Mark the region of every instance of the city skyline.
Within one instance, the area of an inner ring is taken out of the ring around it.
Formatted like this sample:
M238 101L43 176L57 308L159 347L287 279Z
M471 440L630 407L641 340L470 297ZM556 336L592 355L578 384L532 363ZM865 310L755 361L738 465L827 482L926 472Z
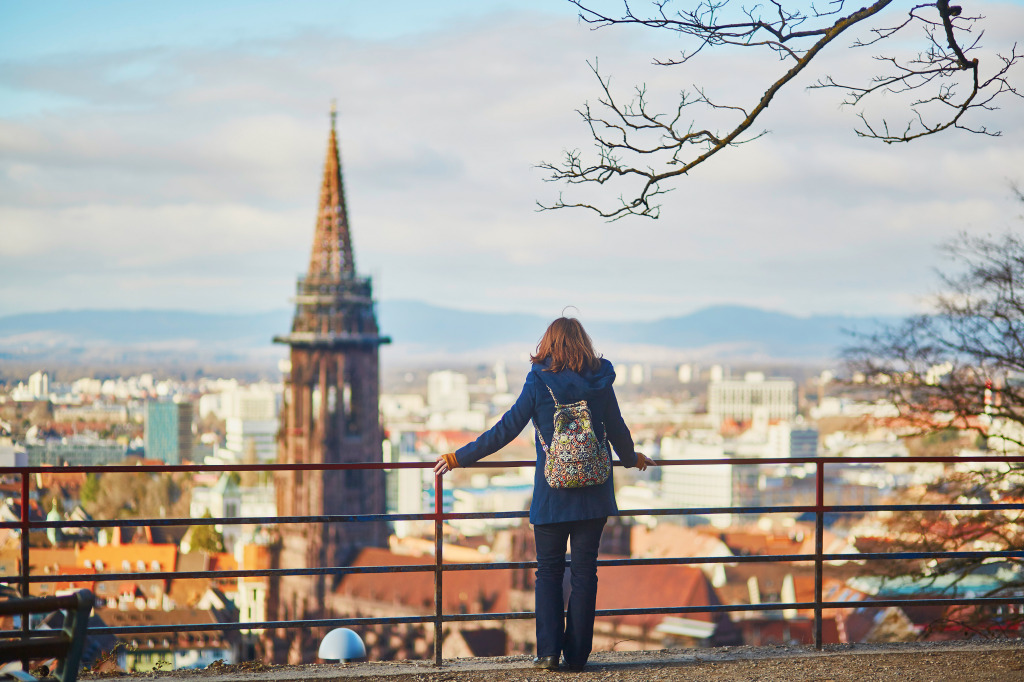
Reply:
M382 300L419 300L449 308L556 315L572 304L584 319L656 319L728 302L793 313L899 314L915 310L937 284L931 270L943 264L936 246L961 231L984 235L1018 227L1021 209L1008 188L1024 164L1024 137L1016 101L983 122L1005 133L998 139L957 132L895 148L855 138L856 111L839 109L836 94L793 89L780 95L764 124L772 134L727 153L674 187L659 221L630 220L609 224L586 212L536 213L534 201L551 201L562 187L545 184L535 165L587 140L574 109L597 98L598 86L585 61L597 57L623 97L638 81L671 94L695 81L711 82L727 93L751 86L725 56L708 55L697 72L671 72L649 66L650 57L672 53L672 43L630 30L588 31L566 2L441 3L430 10L405 1L377 11L357 3L223 3L212 9L193 2L160 9L113 1L53 11L9 4L0 11L0 217L5 239L0 251L0 316L37 310L143 308L209 311L265 311L286 308L296 274L304 269L316 216L316 193L331 100L338 100L338 128L359 273L372 275ZM1024 29L1021 3L983 3L987 44L1000 49ZM871 55L846 49L836 45L801 88L829 69L855 68Z

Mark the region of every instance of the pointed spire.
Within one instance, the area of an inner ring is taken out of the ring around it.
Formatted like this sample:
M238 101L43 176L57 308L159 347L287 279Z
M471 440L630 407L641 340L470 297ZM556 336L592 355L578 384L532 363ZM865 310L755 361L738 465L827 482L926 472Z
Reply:
M332 100L331 113L331 127L322 183L318 213L308 276L311 280L326 279L334 281L354 277L355 273L341 170L336 129L336 105Z

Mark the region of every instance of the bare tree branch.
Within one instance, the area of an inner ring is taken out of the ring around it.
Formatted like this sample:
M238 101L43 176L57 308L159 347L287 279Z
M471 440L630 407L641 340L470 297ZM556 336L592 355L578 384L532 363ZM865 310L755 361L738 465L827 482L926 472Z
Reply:
M934 299L935 312L906 320L902 325L861 336L846 351L847 365L861 382L873 385L899 409L900 421L925 431L947 428L975 431L997 445L1001 442L1024 447L1024 261L1024 239L1013 232L998 238L963 235L943 248L957 267L957 272L940 275L945 291Z
M661 213L657 198L671 189L667 184L725 149L756 139L767 132L748 133L776 95L800 74L837 37L888 9L893 0L880 0L856 10L846 7L846 0L831 0L824 9L791 7L778 0L748 7L735 5L733 0L699 0L683 9L669 10L672 0L654 0L649 15L638 15L627 0L618 16L595 10L587 0L568 0L578 8L581 21L596 30L625 24L678 34L686 45L677 57L652 60L655 65L676 67L687 64L703 50L730 46L773 53L788 66L749 106L713 103L699 85L680 92L674 112L653 112L645 85L636 87L629 103L621 103L613 96L610 78L601 74L595 61L590 66L598 80L602 94L595 109L585 104L578 112L590 132L597 158L588 161L579 149L567 150L559 162L541 162L548 181L590 185L625 184L625 190L611 206L563 200L537 206L542 210L576 207L589 209L612 221L632 214L655 218ZM862 110L856 114L862 123L856 134L888 143L907 142L953 128L984 135L1000 134L964 120L973 111L994 109L996 100L1005 95L1022 96L1008 81L1008 74L1021 57L1015 44L1008 55L995 55L995 69L983 77L978 52L981 33L971 33L981 17L964 17L960 6L950 6L948 0L912 6L905 17L890 26L865 29L871 36L854 40L853 47L874 46L914 26L922 26L926 48L912 57L880 56L875 59L890 72L877 75L864 85L838 83L830 76L823 77L811 88L838 88L846 92L845 105L859 106L874 95L910 95L907 120L894 127L885 118L873 124ZM698 124L694 117L700 110L730 122L721 131L717 126Z

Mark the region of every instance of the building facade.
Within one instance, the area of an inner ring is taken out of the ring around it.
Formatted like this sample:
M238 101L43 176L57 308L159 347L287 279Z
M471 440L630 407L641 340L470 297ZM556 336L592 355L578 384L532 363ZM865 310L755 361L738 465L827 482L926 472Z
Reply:
M256 463L275 462L277 455L277 434L280 426L276 419L258 420L245 420L240 418L232 417L225 421L226 430L225 449L231 452L236 460L242 462L248 461L250 453Z
M173 465L180 464L183 460L193 460L193 406L189 402L147 401L145 409L144 444L146 458L158 460Z
M383 435L378 410L379 385L378 346L390 341L378 332L370 278L356 276L333 111L312 251L307 274L298 280L291 333L273 339L290 347L290 364L286 373L278 439L279 464L312 464L381 463ZM281 471L274 475L279 516L382 514L385 510L385 476L381 469L320 471ZM280 542L271 561L282 569L304 569L346 565L361 548L387 545L387 526L381 522L281 523ZM270 584L271 620L296 620L330 617L329 596L334 586L332 576L287 576ZM273 658L290 662L311 661L319 641L307 630L274 643Z
M796 413L796 383L790 378L766 378L761 372L748 372L742 380L720 379L711 381L708 386L708 398L707 411L714 422L729 419L742 422L750 422L759 417L767 420L782 419L792 419Z
M30 443L25 447L28 466L88 466L107 465L122 462L127 454L127 446L111 441L92 440L81 438L72 438L61 440L49 440L42 443ZM0 466L5 465L0 460Z

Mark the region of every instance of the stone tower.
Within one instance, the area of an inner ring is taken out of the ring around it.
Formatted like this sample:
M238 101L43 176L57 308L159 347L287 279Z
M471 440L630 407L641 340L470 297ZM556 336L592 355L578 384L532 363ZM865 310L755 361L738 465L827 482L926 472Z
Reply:
M308 273L298 279L291 333L273 340L290 346L290 368L284 378L285 386L278 443L279 463L296 464L382 462L382 432L378 408L379 377L378 346L391 341L378 333L370 279L356 274L337 143L335 113L332 108L330 133ZM274 474L279 516L374 514L385 513L384 471L378 470L349 470L345 471L287 471ZM387 546L387 529L383 522L326 523L288 523L279 525L280 540L275 563L282 569L317 568L345 565L361 546ZM270 619L290 620L333 617L327 606L333 583L331 576L287 576L270 584ZM289 663L312 659L317 641L306 629L287 631Z

